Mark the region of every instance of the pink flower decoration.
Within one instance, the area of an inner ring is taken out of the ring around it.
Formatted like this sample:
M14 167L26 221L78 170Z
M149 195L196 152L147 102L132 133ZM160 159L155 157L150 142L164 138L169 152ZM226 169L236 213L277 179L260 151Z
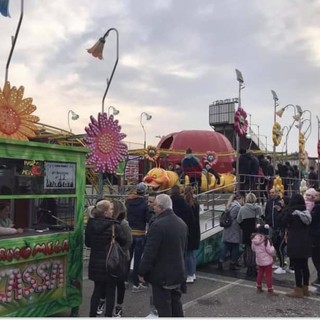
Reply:
M235 111L234 127L237 134L241 137L245 135L246 135L248 127L248 121L246 120L247 116L245 110L240 107L239 106L236 112Z
M216 164L218 160L218 156L217 156L216 152L212 151L206 151L206 156L204 157L204 161L207 162L209 162L210 165Z
M87 164L94 165L94 170L103 172L114 173L119 164L125 157L128 153L127 145L120 141L126 137L126 134L120 132L122 127L118 125L118 120L113 121L113 115L110 115L109 120L107 113L98 113L98 122L92 115L90 118L91 122L88 127L85 128L87 135L84 139L90 151L87 160Z
M100 38L95 44L94 46L89 49L87 49L87 52L90 54L92 54L92 56L101 60L103 59L103 52L105 41L105 39L104 38Z

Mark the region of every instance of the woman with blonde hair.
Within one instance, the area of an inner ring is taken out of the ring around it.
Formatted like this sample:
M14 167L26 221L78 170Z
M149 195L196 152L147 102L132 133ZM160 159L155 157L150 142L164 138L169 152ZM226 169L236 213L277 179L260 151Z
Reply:
M237 220L242 230L242 242L245 246L245 250L244 255L245 259L245 264L247 267L247 276L251 277L255 277L257 272L256 269L255 255L251 248L251 236L255 231L256 224L258 223L261 218L262 214L262 210L260 206L256 203L257 197L252 193L248 193L245 199L245 203L240 209L237 216Z
M114 304L114 292L117 282L116 278L113 277L106 272L106 256L109 249L112 238L112 225L115 225L115 238L122 247L126 241L119 223L117 220L112 219L113 212L111 204L108 200L101 200L94 206L88 210L92 218L89 219L85 232L85 245L91 249L90 254L88 275L90 280L94 281L94 288L90 305L90 317L96 317L97 310L99 303L101 297L105 296L106 300L105 317L112 317Z

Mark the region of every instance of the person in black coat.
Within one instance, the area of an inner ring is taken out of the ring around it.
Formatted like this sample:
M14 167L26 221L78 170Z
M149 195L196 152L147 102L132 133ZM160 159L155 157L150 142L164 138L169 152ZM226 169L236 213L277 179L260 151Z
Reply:
M312 244L312 261L317 271L317 279L311 284L316 286L320 286L320 188L319 190L318 188L317 193L315 200L314 206L311 212L312 221L310 225L310 233Z
M189 265L189 261L193 251L192 234L192 230L194 227L194 218L192 209L187 203L183 196L181 195L180 191L180 187L176 185L174 185L171 189L171 196L173 207L173 209L174 213L184 221L188 227L188 240L187 251L185 257L185 262L187 267ZM192 283L193 281L193 275L192 273L192 277L187 277L186 282L188 283ZM186 271L191 272L191 269Z
M106 200L100 201L94 206L88 208L91 217L88 222L85 232L85 245L90 248L91 248L90 253L88 275L89 280L94 281L94 288L90 305L90 317L96 317L97 310L101 297L105 296L106 300L105 316L112 317L115 299L114 294L115 288L117 283L117 279L108 274L106 270L106 258L110 245L112 237L112 225L115 224L115 238L121 246L125 245L126 239L121 229L119 222L111 218L113 213L110 207L110 202Z
M188 229L185 223L172 211L172 201L168 195L164 194L160 194L156 198L154 209L157 216L151 225L147 235L146 242L139 269L139 278L142 282L146 281L152 283L153 297L153 301L160 317L183 317L183 312L181 298L181 285L185 278L185 272L184 255L187 243L187 237Z
M311 238L309 232L311 221L311 214L306 208L303 196L299 194L295 194L291 198L288 205L284 210L284 215L283 219L288 231L287 248L287 253L294 268L296 286L293 292L286 294L291 297L301 297L309 295L308 287L309 283L310 274L308 266L308 259L311 255L312 251L311 242Z
M191 207L193 215L193 223L189 229L188 248L190 249L187 253L186 261L187 283L193 283L196 278L196 264L197 266L196 251L200 245L201 232L200 229L200 206L197 200L194 195L194 190L191 186L187 186L184 193L184 197L188 205Z

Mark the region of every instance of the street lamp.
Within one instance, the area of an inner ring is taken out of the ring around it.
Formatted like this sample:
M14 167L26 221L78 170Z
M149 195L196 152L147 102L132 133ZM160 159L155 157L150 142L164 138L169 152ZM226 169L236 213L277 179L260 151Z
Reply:
M142 118L144 114L145 116L147 121L148 121L152 119L152 116L149 114L145 112L142 112L140 115L140 123L144 133L144 149L146 149L146 132L144 126L142 122Z
M92 48L88 49L87 48L88 53L92 54L92 56L97 58L101 60L103 59L103 55L102 55L106 37L107 37L112 30L116 33L116 60L109 80L107 77L107 86L104 94L102 100L102 113L104 113L104 104L106 96L114 74L116 68L118 63L119 57L119 35L118 30L114 28L110 28L96 43Z
M110 108L112 110L112 114L114 115L118 115L120 112L119 110L112 106L109 106L108 111L108 118L110 115Z
M68 123L69 131L72 132L72 130L70 124L70 113L71 115L71 119L73 120L77 120L79 117L80 116L73 111L74 110L69 110L68 113Z

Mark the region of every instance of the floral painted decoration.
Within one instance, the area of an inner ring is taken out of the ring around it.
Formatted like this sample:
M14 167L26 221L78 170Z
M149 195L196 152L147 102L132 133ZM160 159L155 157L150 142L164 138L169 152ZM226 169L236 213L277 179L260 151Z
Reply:
M238 136L242 137L242 136L246 135L248 127L248 121L246 120L247 116L246 112L245 111L242 107L238 107L237 111L235 112L234 125L235 130L238 135Z
M152 146L148 146L144 152L145 154L144 156L147 160L155 162L153 161L156 161L159 157L159 151L156 147Z
M278 146L281 142L282 137L283 133L281 129L281 125L277 122L275 122L272 129L272 139L275 146Z
M31 138L36 136L35 132L37 128L35 124L39 121L39 117L31 114L36 110L36 106L32 105L32 98L27 98L23 99L24 89L22 85L17 89L14 85L11 89L10 82L7 81L4 86L3 90L0 89L0 138L8 138L27 141Z
M92 115L90 118L91 122L88 127L85 128L87 135L84 139L90 150L87 160L87 164L94 166L94 170L102 172L115 173L117 167L121 161L123 161L128 153L128 148L126 144L120 141L126 137L126 134L120 132L122 127L118 125L118 120L114 120L112 115L108 118L107 113L99 113L97 121Z
M207 151L206 154L205 158L205 162L207 162L211 165L213 165L217 163L218 159L218 158L217 154L213 151Z

